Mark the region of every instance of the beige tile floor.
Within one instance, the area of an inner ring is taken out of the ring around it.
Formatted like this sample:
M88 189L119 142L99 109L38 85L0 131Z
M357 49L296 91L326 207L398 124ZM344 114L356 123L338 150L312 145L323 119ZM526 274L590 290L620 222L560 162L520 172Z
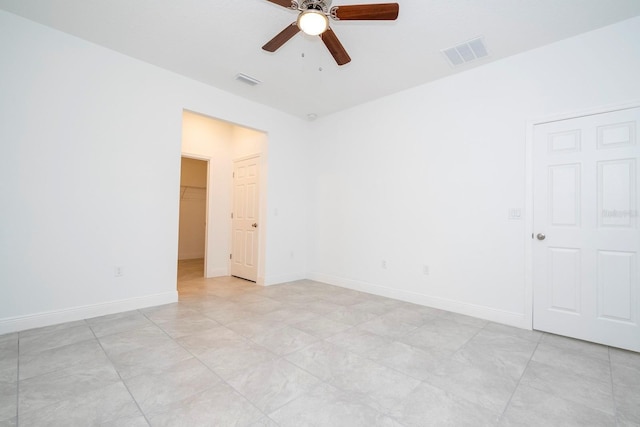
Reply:
M0 336L0 427L15 426L380 426L513 426L640 426L640 354L541 333L525 331L477 319L305 280L266 288L235 278L202 279L202 262L180 263L179 303Z

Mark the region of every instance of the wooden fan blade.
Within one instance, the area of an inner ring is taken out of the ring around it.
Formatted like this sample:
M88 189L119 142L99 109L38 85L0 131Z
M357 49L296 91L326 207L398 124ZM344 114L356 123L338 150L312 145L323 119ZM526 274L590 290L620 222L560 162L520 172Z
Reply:
M342 66L350 62L351 59L343 46L331 28L328 28L324 33L320 34L322 40L334 58L338 65Z
M332 15L333 16L340 20L396 20L399 13L399 3L384 3L382 4L368 4L358 5L336 6L331 9Z
M292 1L290 0L266 0L268 1L281 6L288 8L292 8Z
M262 49L270 52L274 52L278 49L299 32L300 30L295 21L278 34L272 39L263 46Z

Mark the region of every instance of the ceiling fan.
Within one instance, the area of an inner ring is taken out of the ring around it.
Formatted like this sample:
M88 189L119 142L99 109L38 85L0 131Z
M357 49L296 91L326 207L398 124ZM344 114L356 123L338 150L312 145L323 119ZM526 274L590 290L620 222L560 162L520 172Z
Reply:
M399 12L399 3L366 4L337 6L331 7L332 0L267 0L273 3L300 12L297 20L287 27L261 48L273 53L300 31L313 36L318 34L339 66L349 63L351 59L343 46L329 25L329 18L337 21L356 20L396 20Z

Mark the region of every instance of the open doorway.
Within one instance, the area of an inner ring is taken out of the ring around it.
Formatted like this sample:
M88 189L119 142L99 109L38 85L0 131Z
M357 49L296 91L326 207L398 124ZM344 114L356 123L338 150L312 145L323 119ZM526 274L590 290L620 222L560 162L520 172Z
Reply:
M179 229L178 262L178 280L182 281L206 277L204 260L206 256L206 226L208 161L186 157L182 156L181 162Z
M257 201L256 217L251 223L257 226L252 228L258 253L254 256L257 275L254 279L258 285L264 285L264 269L266 234L266 209L267 133L188 111L183 111L182 146L181 155L188 158L208 161L206 216L206 225L204 268L204 278L230 276L233 250L232 215L234 211L234 165L240 160L255 158L259 162L256 166L257 176L256 187L261 189Z

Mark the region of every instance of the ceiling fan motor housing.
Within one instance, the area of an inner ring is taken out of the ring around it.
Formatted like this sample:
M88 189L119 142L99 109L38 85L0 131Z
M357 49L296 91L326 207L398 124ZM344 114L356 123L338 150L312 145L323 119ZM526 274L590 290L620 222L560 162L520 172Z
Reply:
M329 13L329 8L331 4L331 0L303 0L299 6L299 10L316 10L321 11L326 14Z

